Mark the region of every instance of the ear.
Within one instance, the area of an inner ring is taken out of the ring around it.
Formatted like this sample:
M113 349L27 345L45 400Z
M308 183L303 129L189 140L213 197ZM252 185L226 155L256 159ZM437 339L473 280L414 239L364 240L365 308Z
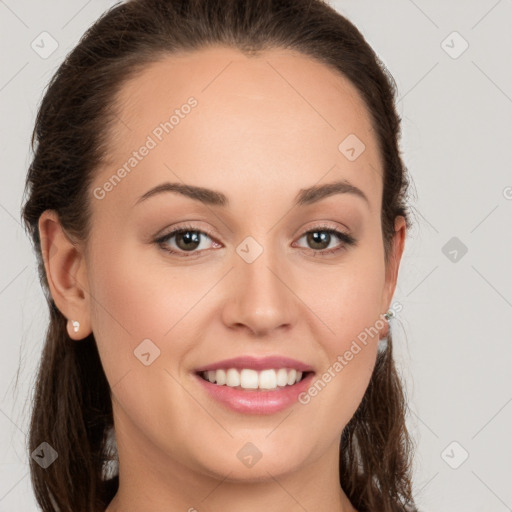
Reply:
M90 324L89 294L85 286L87 282L87 277L84 258L79 246L76 242L72 242L61 226L58 215L54 210L46 210L40 216L38 226L42 253L46 275L51 295L58 309L68 320L67 330L70 337L77 340L87 337L91 333ZM78 321L80 325L78 332L73 329L72 321Z
M400 263L404 250L406 234L406 224L404 216L398 216L395 221L395 232L391 244L389 258L386 270L385 284L383 290L381 305L381 311L386 312L389 308L395 291ZM386 327L385 332L381 333L381 337L386 337L388 332L388 322L386 322Z

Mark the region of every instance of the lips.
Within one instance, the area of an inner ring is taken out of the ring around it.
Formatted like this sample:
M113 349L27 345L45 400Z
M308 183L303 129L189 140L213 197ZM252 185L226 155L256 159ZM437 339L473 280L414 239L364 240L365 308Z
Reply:
M221 369L223 370L233 368L240 371L243 369L250 369L258 371L273 369L288 368L303 372L314 372L313 367L298 360L283 356L269 356L261 358L250 356L239 357L218 361L198 368L194 371L199 374L206 371L211 371Z
M243 389L239 386L235 387L230 387L226 385L220 385L207 381L198 374L195 375L195 380L212 402L235 413L253 415L269 415L277 413L297 404L299 395L305 392L312 383L314 376L314 372L307 372L300 381L292 385L287 385L270 390L260 389Z
M223 360L199 367L195 371L196 381L215 402L238 413L251 414L272 414L288 408L297 402L299 394L305 391L312 381L314 374L313 367L301 361L283 356L276 355L266 357L244 356Z

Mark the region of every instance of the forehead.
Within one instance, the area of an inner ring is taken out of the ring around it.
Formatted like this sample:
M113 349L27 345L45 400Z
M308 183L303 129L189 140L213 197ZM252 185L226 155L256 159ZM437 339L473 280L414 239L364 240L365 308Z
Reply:
M268 50L255 57L248 57L233 48L213 47L197 51L170 55L150 64L123 85L115 100L118 120L109 139L110 163L96 182L101 182L118 167L126 163L135 150L151 141L152 150L137 163L137 172L131 172L123 193L134 199L136 194L163 181L179 181L216 189L223 183L246 188L252 184L262 189L280 187L292 181L310 186L322 180L345 179L366 190L367 195L379 197L381 184L381 164L370 116L362 99L350 81L329 67L305 55L287 50ZM352 148L362 153L354 160ZM290 192L295 198L296 187Z

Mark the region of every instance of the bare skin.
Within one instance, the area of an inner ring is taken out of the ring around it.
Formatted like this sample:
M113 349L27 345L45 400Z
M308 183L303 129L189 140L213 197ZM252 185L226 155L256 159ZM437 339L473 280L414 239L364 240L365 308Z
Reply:
M196 367L240 355L285 355L312 365L318 378L345 352L364 329L375 325L391 304L404 245L405 220L398 218L389 266L385 266L381 225L382 165L369 115L355 88L333 70L305 56L285 50L272 50L252 59L230 48L219 47L165 58L126 83L119 96L119 120L109 141L111 163L97 170L91 190L92 231L87 243L71 244L53 211L44 212L39 223L46 270L53 298L64 316L81 322L78 334L69 326L69 335L78 342L93 331L111 389L120 465L120 489L106 512L208 512L355 511L339 483L338 462L340 435L360 403L375 363L378 339L386 335L387 323L307 405L298 403L279 413L263 415L240 414L211 399L197 382ZM193 96L198 102L160 142L137 163L114 187L103 186L170 114ZM214 206L170 191L137 202L144 193L165 182L184 183L216 190L229 198L228 206ZM293 206L300 189L343 180L362 190L368 201L354 193L337 193L305 206ZM176 235L160 245L153 240L184 223L206 233L190 257ZM327 233L323 248L311 244L305 233L316 228L321 234L325 226L354 236L355 246ZM352 162L337 147L351 133L365 144L365 150ZM146 367L133 353L145 338L159 348L160 356ZM252 263L245 261L235 249L250 235L264 251ZM242 464L236 454L249 441L263 454L252 468ZM92 193L98 187L109 191L100 199Z

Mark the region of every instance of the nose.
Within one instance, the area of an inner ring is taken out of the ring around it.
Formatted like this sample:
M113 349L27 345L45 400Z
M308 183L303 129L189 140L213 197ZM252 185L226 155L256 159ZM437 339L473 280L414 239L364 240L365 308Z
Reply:
M264 249L257 259L249 263L235 252L234 257L234 268L230 273L227 296L223 311L223 321L231 329L247 330L254 336L259 337L271 335L274 331L290 329L297 319L299 300L293 289L294 285L290 269L282 257L278 257L275 252Z

